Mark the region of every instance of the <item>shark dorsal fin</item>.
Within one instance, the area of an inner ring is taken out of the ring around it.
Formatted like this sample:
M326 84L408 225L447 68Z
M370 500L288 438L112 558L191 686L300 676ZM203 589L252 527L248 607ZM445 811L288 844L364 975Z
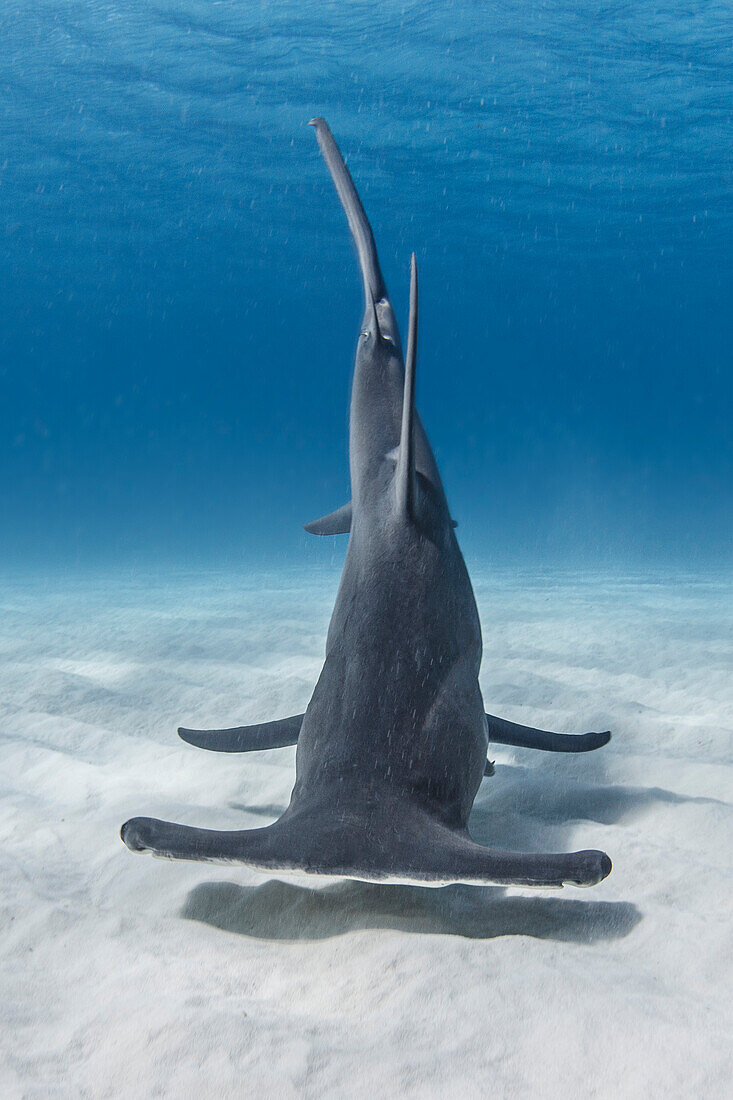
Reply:
M416 485L414 443L415 397L415 377L417 342L418 304L418 287L416 258L413 252L411 259L410 292L408 334L399 454L395 474L397 505L399 513L406 518L414 519L415 489Z

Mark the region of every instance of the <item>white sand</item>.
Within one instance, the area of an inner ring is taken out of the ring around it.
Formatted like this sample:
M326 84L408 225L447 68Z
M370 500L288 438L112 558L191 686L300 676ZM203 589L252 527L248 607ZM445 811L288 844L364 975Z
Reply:
M0 902L0 1096L10 1097L564 1097L724 1097L731 1088L731 731L733 727L733 589L722 578L535 578L473 570L486 641L482 681L487 710L569 733L612 727L615 740L599 753L574 758L498 748L496 777L483 781L471 827L481 842L524 850L604 848L615 862L611 878L592 890L415 889L339 882L323 887L269 880L244 870L159 861L127 852L117 836L120 824L131 815L146 814L212 827L260 826L286 806L294 774L294 749L233 757L203 753L177 740L176 725L230 725L302 711L318 673L337 575L334 571L233 576L119 577L74 583L10 579L0 593Z

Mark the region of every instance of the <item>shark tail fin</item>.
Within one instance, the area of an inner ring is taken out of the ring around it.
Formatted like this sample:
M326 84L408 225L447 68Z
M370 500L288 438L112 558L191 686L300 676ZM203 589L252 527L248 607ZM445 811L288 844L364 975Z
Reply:
M375 243L371 228L356 188L336 142L325 119L318 117L311 120L310 125L314 127L318 143L336 188L338 196L345 211L357 251L364 284L366 307L372 298L375 302L386 296L386 289L380 267Z
M411 260L410 295L408 334L399 454L395 474L395 480L398 511L406 518L414 519L415 490L416 482L414 437L415 411L415 380L417 345L418 303L418 286L416 256L413 252Z

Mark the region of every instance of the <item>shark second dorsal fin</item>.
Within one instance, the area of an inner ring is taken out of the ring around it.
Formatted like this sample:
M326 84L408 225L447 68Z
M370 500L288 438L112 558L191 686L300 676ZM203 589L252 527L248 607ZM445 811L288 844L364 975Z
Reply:
M415 488L416 484L414 444L415 399L415 380L417 341L418 303L418 289L416 257L413 252L411 259L410 296L408 334L399 453L395 473L395 485L398 512L406 518L414 519Z

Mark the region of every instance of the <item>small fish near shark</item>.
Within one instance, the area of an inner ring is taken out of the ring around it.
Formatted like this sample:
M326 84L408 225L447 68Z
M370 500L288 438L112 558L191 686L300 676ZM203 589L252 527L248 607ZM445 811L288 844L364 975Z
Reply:
M364 286L365 310L358 341L351 397L349 443L352 500L307 528L316 534L350 533L342 577L328 632L324 665L305 714L243 728L205 731L178 730L189 744L216 751L245 752L296 744L296 778L288 808L268 827L236 831L207 830L145 817L131 818L120 831L127 848L166 858L234 863L265 873L331 875L369 881L441 886L453 883L550 887L595 885L609 874L612 862L603 851L533 854L491 849L474 842L468 830L469 815L484 774L493 774L486 755L490 742L558 752L585 752L608 743L610 732L566 736L529 728L486 714L478 681L483 646L478 611L433 452L415 407L418 318L418 279L414 253L411 262L407 350L404 360L397 322L380 267L372 231L350 174L325 119L311 121L354 237Z

